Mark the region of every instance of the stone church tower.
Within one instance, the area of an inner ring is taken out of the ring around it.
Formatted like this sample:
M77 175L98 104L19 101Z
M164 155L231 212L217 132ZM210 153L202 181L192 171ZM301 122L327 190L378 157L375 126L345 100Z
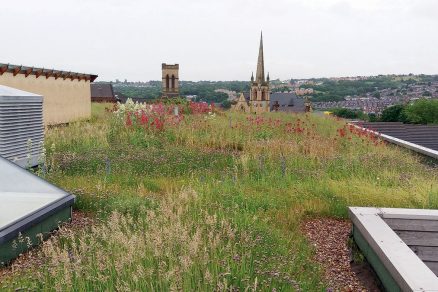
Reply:
M175 64L173 65L162 63L162 96L165 97L178 97L179 95L179 64Z
M259 52L257 66L256 76L255 81L253 74L251 77L250 102L251 113L261 113L270 111L270 96L269 73L265 81L265 77L264 68L263 43L263 38L261 33Z

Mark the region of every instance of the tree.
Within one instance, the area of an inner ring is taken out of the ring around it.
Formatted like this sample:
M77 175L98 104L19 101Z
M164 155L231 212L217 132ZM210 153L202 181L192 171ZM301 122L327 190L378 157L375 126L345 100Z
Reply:
M359 110L354 110L343 108L335 108L330 110L334 115L340 117L348 119L365 119L365 116L363 112Z
M426 100L428 99L420 99L406 107L405 112L407 119L410 123L423 124L438 124L438 100L434 99Z
M375 113L369 113L368 116L368 121L371 122L377 122L378 120L378 119Z
M231 101L227 100L226 100L222 102L221 105L224 109L228 109L231 108Z
M406 122L406 116L404 112L405 106L403 105L394 105L383 110L380 120L383 122Z

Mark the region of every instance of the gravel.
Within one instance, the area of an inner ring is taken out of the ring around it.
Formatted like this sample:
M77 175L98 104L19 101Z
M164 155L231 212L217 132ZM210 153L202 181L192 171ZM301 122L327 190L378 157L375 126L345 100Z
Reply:
M351 222L347 220L341 220L329 218L318 218L305 221L301 227L303 232L309 241L315 248L315 255L314 260L321 264L324 269L324 277L329 288L326 291L381 291L378 286L374 273L367 263L352 263L350 249L347 245L351 230Z
M14 260L13 260L11 264L5 267L0 267L0 282L3 277L9 277L22 272L30 269L35 268L43 264L43 261L39 252L39 246L31 249ZM85 228L93 224L93 220L92 217L83 212L77 211L73 211L73 219L71 223L64 224L62 229L67 231L70 230L76 230ZM52 236L56 236L60 231L54 231Z

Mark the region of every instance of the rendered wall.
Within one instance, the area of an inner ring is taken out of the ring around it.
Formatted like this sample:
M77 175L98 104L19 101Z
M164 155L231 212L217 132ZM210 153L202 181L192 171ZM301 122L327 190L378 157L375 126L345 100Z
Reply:
M37 94L43 95L44 99L43 104L43 117L45 125L52 125L66 123L83 119L87 119L91 117L91 96L90 81L65 79L61 78L49 77L41 76L37 79L35 75L30 75L26 78L24 74L18 74L14 77L12 73L6 72L0 76L0 84Z

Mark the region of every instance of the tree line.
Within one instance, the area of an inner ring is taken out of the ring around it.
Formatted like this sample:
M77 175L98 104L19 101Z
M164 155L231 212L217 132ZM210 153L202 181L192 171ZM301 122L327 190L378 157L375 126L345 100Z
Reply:
M380 116L373 114L366 114L359 110L355 110L340 108L331 109L331 112L336 116L349 119L359 119L374 122L380 121L383 122L399 122L417 124L438 124L438 99L420 99L412 103L404 105L401 104L392 106L385 109Z
M180 96L197 96L193 99L196 101L202 101L210 103L220 103L226 107L229 106L228 95L223 92L216 92L217 89L224 89L237 92L237 93L250 91L250 84L246 81L201 81L197 82L189 81L180 81ZM143 98L149 100L154 100L160 98L162 93L161 82L159 81L150 81L147 87L140 87L132 85L127 85L119 86L115 84L114 89L115 92L131 98Z

